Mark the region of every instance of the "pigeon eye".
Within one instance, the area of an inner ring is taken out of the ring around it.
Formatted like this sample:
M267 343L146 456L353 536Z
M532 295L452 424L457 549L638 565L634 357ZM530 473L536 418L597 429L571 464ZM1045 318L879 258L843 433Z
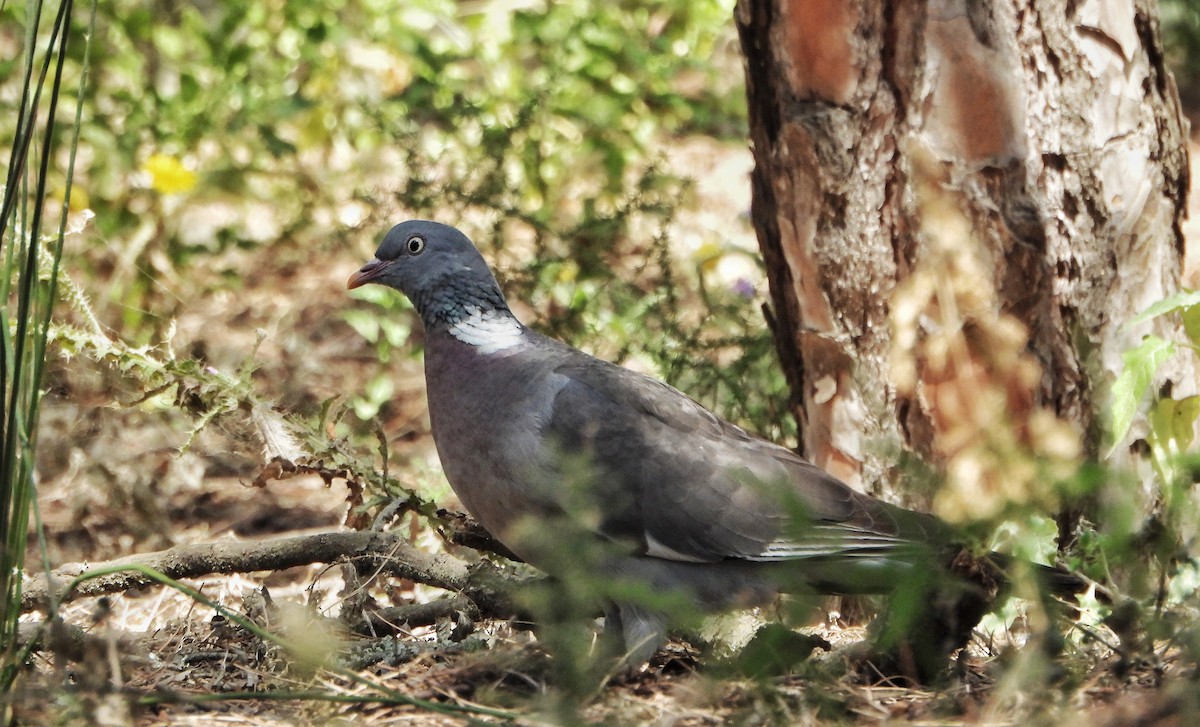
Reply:
M413 235L406 242L406 247L409 253L415 255L421 253L425 247L425 241L422 237Z

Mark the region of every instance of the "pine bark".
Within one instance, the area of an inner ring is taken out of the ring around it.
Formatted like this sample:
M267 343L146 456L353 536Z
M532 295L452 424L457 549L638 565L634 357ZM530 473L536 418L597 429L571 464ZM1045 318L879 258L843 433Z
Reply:
M1106 387L1122 366L1121 354L1150 329L1124 326L1133 314L1176 291L1181 270L1188 175L1185 129L1174 83L1164 66L1155 5L1151 0L940 0L739 0L735 13L744 54L754 159L752 215L769 274L772 328L791 390L805 456L862 489L886 494L906 453L942 468L954 450L946 447L945 405L969 411L972 380L962 370L991 372L986 384L1008 387L1008 409L1045 410L1077 427L1082 456L1096 456L1103 448ZM951 268L973 280L996 328L979 311L959 314L961 349L976 360L934 364L926 347L950 305L963 305L961 292L911 314L917 332L903 332L897 309L914 276L948 255L966 255L971 263ZM987 367L1007 320L1023 325L1016 348L1032 365L1007 380ZM929 190L946 197L961 226L945 226L931 201ZM1195 374L1181 366L1170 373L1177 387L1192 388ZM947 397L946 379L957 377L957 399ZM897 374L907 349L913 359ZM964 233L947 239L946 228Z

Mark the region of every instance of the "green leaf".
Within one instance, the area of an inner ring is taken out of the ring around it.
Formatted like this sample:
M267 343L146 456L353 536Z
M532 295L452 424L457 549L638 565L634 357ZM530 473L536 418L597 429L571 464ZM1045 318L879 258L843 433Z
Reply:
M1181 316L1186 334L1193 345L1200 345L1200 305L1196 305L1183 310Z
M369 342L374 343L379 340L380 330L380 320L373 311L356 309L343 311L342 317L356 332Z
M355 398L351 403L354 412L361 420L366 421L378 414L382 404L389 400L394 392L394 383L390 376L384 375L376 376L367 384L363 396Z
M1200 291L1182 291L1152 305L1130 320L1128 325L1133 325L1144 322L1173 311L1180 310L1186 312L1200 305Z
M1123 353L1124 369L1112 386L1112 413L1111 430L1113 434L1113 443L1108 454L1110 455L1125 438L1140 404L1157 370L1175 351L1175 343L1152 335L1147 335L1139 346Z
M764 678L783 675L792 671L805 660L818 648L828 650L832 648L829 643L819 636L803 634L792 630L780 624L767 624L756 632L752 639L745 646L734 663L737 669L746 676L753 678Z
M269 126L263 124L258 127L260 133L260 137L269 153L276 158L289 157L295 155L298 150L296 145L280 136Z
M379 327L389 345L394 348L400 348L405 344L411 333L411 326L407 319L401 319L388 318L379 320Z
M1178 459L1183 456L1194 440L1194 424L1200 414L1200 396L1191 396L1181 399L1163 398L1154 404L1149 413L1150 439L1154 459L1160 474L1168 481L1174 480Z

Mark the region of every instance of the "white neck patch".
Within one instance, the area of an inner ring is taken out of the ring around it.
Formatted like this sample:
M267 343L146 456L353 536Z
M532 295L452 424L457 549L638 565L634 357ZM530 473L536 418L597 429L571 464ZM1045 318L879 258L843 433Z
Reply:
M468 315L450 326L449 331L454 338L477 349L479 353L486 355L514 347L521 342L523 327L509 312L492 310L484 311L475 306L467 306Z

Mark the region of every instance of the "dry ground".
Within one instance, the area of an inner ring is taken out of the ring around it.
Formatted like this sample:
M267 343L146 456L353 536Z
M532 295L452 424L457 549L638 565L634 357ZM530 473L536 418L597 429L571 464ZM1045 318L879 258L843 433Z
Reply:
M79 359L56 361L43 417L40 500L50 562L96 561L188 543L258 539L341 528L349 493L343 482L301 477L251 488L259 462L258 444L213 426L182 454L178 452L193 422L168 405L119 405L138 399L137 384ZM30 723L87 720L110 724L301 724L351 721L378 724L450 724L463 719L402 706L349 702L240 700L142 706L109 692L97 675L116 672L118 685L128 690L166 690L196 696L270 688L319 689L350 698L370 691L325 673L312 682L302 666L171 589L150 588L69 604L64 619L102 637L99 647L71 666L40 655L17 710ZM994 662L981 639L949 688L934 692L895 686L886 676L788 677L763 685L747 679L726 679L699 664L692 649L676 643L643 672L609 686L584 713L586 718L617 723L699 724L911 721L916 724L970 722L1002 724L1035 712L1071 724L1169 724L1174 694L1151 688L1173 675L1171 664L1141 665L1119 675L1109 668L1114 658L1099 648L1094 666L1060 700L1034 706L1024 701L1021 683L994 679ZM259 364L254 384L283 410L308 411L324 400L357 391L379 366L373 351L338 315L355 303L345 295L344 280L371 252L375 230L363 230L352 247L275 260L266 248L228 253L192 273L197 278L164 282L183 303L173 346L231 372L252 356ZM526 722L555 721L552 705L537 698L547 690L548 666L529 644L533 636L506 623L484 623L473 636L488 649L426 654L396 665L374 664L363 673L405 694L446 704L514 707ZM747 223L749 155L742 149L687 143L671 158L699 181L696 212L683 217L673 237L685 245L721 228L748 246L755 244ZM306 603L331 617L338 613L344 582L337 566L313 565L282 571L206 577L189 582L230 608L253 610L252 599L264 586L276 603ZM383 421L394 463L401 463L412 484L453 504L440 478L428 430L419 362L405 358L398 364L395 400ZM369 595L380 604L427 600L439 594L410 582L380 580ZM831 620L816 630L836 645L855 641L862 630ZM202 295L206 277L232 273L242 281L240 290ZM1193 193L1189 240L1200 241L1200 195ZM412 529L415 543L433 549L442 547L429 530ZM443 626L413 628L407 638L427 641ZM137 636L133 644L102 641L119 632ZM842 656L817 654L832 674Z

